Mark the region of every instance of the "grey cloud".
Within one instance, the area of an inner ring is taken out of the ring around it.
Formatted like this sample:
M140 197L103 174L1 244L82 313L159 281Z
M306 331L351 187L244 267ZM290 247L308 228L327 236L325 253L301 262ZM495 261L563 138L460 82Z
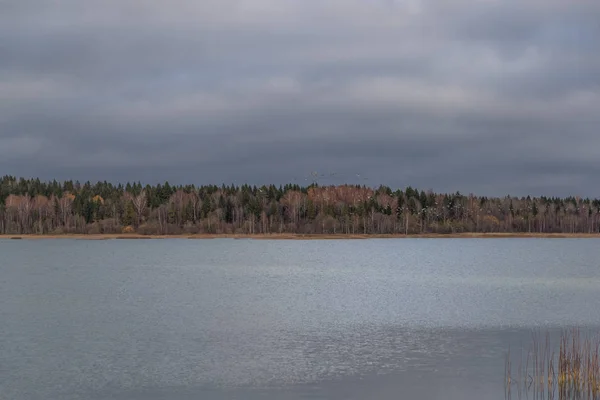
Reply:
M600 34L600 4L594 1L479 1L453 0L391 1L328 0L320 2L257 0L146 2L123 0L54 3L26 0L0 3L0 173L63 179L168 181L180 183L267 183L304 182L311 171L323 172L322 183L352 182L371 185L412 186L428 189L496 194L600 195L595 150L600 144L596 128L600 120L600 58L596 49Z

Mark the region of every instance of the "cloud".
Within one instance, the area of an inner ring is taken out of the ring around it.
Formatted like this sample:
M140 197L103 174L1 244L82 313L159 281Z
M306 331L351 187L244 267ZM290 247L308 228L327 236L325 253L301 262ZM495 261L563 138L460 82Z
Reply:
M158 2L125 0L59 1L26 0L0 3L0 171L10 174L65 179L168 181L180 183L281 183L305 179L313 170L324 174L323 183L351 182L375 185L406 186L497 195L510 194L584 195L599 196L595 177L600 165L595 154L600 138L596 131L600 118L600 57L596 48L600 35L600 3L595 1L395 0L223 0Z

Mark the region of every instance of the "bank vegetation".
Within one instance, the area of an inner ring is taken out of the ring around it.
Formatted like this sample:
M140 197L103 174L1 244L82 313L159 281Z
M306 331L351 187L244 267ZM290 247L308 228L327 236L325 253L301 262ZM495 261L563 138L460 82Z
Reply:
M322 186L272 185L259 187L246 185L175 186L170 184L146 185L139 183L115 184L105 182L91 183L44 181L7 176L0 178L0 235L63 235L67 234L92 235L128 234L143 235L288 235L352 235L358 237L368 235L461 235L469 234L546 235L588 235L600 232L600 200L574 197L489 197L418 190L411 187L394 190L385 186L374 188L357 185Z

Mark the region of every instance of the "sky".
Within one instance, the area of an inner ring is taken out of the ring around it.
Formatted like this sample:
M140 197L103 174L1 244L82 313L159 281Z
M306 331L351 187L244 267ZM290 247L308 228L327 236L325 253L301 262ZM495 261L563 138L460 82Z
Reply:
M239 184L298 183L387 185L395 189L410 186L425 190L496 195L600 196L600 0L273 0L0 0L0 175L63 179L209 184Z

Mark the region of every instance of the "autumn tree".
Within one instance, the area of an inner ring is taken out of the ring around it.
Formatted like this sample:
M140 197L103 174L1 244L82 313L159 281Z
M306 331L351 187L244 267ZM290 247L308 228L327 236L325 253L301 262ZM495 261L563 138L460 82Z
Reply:
M600 229L600 200L573 196L562 198L553 197L513 196L490 197L418 190L411 187L395 191L385 186L374 188L357 185L321 186L314 184L304 187L295 184L254 186L214 185L199 186L162 184L144 186L139 182L120 184L105 182L44 181L6 176L0 178L0 233L12 233L90 232L118 232L130 225L141 233L174 233L189 232L258 234L276 232L366 234L398 233L407 234L420 233L483 232L598 233Z

